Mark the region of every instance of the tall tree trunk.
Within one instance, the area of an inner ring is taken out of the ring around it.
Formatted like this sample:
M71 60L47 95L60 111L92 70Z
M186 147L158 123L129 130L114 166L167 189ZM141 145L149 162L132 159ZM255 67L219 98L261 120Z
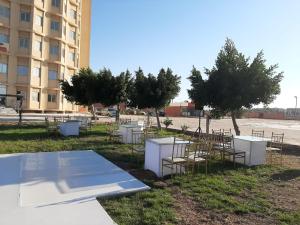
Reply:
M157 126L159 130L161 130L161 126L159 118L159 114L158 109L155 109L156 116L157 122Z
M116 122L119 123L120 117L120 104L117 104L116 118Z
M206 134L209 134L210 125L210 121L211 119L210 115L206 115Z
M147 127L151 128L150 119L150 112L147 112L147 122L146 127Z
M239 136L240 135L240 131L238 125L236 121L236 116L234 112L231 112L231 116L234 128L236 135Z
M96 118L95 109L93 104L92 103L89 107L91 110L92 115L92 119L95 120Z

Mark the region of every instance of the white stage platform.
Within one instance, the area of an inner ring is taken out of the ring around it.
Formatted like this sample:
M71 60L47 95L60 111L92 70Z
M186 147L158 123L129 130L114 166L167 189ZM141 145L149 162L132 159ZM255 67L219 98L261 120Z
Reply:
M66 225L80 225L84 224L95 225L106 225L115 224L96 199L96 197L110 196L146 190L150 188L126 172L101 156L92 151L73 151L71 152L33 153L0 155L0 224L11 225L21 224L24 225L51 225L55 224Z

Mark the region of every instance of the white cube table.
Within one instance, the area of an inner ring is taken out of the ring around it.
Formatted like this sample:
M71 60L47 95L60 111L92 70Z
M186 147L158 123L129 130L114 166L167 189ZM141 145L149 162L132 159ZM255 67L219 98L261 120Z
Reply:
M75 120L71 120L64 122L59 125L59 129L60 133L64 136L79 136L80 122L81 121Z
M135 131L142 131L143 129L143 127L142 126L129 124L130 125L120 125L119 127L119 131L122 136L122 142L126 144L128 144L132 143L132 133L133 129Z
M266 163L266 149L267 143L269 139L265 138L256 137L250 136L235 136L234 139L234 146L237 151L244 151L246 154L246 165L249 166L261 165ZM243 163L243 158L237 158L236 161L238 163Z
M165 137L167 138L148 139L146 140L145 155L145 163L144 168L153 171L158 177L162 177L162 159L167 157L171 157L172 155L173 149L174 137ZM188 141L180 140L176 140L177 145L183 145L182 148L183 150L188 143L190 143ZM165 167L163 176L171 174L171 169Z

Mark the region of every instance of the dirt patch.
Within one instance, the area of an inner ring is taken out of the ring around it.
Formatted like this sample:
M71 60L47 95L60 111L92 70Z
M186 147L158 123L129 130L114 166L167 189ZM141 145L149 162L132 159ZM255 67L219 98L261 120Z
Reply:
M232 213L226 213L215 210L211 210L203 208L198 202L196 202L191 198L182 193L178 187L173 187L171 188L175 201L175 209L177 213L179 221L179 224L184 225L258 225L262 225L277 224L274 218L269 217L251 213L252 214L248 214L240 215Z
M274 181L273 181L265 186L265 191L268 193L269 199L274 207L281 209L285 211L295 211L300 209L300 180L299 178L297 179L290 180L287 182L278 180Z

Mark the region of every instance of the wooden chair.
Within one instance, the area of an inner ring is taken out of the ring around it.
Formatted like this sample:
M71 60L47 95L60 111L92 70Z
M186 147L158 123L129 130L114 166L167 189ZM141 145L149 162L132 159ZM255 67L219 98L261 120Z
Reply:
M162 158L162 176L164 176L164 168L168 168L171 169L171 178L174 173L174 166L176 170L175 172L177 175L178 166L180 174L182 174L183 168L186 168L188 162L189 152L190 143L181 143L179 142L183 140L181 139L177 139L175 136L174 139L172 151L172 155L168 157Z
M132 132L131 136L132 138L131 142L131 146L132 154L136 153L140 153L144 154L145 150L145 141L146 137L144 132L140 130L136 130L132 129L131 132Z
M277 134L272 132L271 141L266 149L267 153L268 154L270 159L270 163L273 164L273 157L279 155L280 159L280 163L282 166L283 160L283 145L284 133Z
M223 133L221 129L212 129L212 134L214 134L218 135L219 133L219 135Z
M122 125L130 124L131 123L131 119L121 119L120 117L119 122L119 124Z
M120 142L122 138L122 136L119 130L118 129L118 125L116 124L111 124L109 125L108 125L106 130L108 135L109 141L118 142Z
M227 136L231 136L232 134L232 133L231 129L226 129L228 130L224 129L223 128L222 133L223 135Z
M223 159L224 159L223 153L224 149L223 138L223 134L217 133L219 134L212 134L210 135L208 140L210 141L212 149L213 156L216 156L216 154L219 154L222 160Z
M45 124L47 133L49 134L53 134L58 135L59 131L59 129L57 121L55 121L52 123L51 124L48 117L46 117L45 120Z
M236 150L234 146L234 140L233 135L229 136L224 136L223 134L223 160L225 160L228 155L230 159L232 156L232 158L234 165L235 168L236 166L236 159L241 158L245 159L244 160L244 166L246 163L246 152L242 151Z
M252 129L252 133L251 136L254 137L264 138L264 130L256 130Z
M195 166L197 166L197 170L199 170L200 163L205 165L205 174L207 175L209 164L210 159L211 161L211 155L212 145L209 141L205 140L200 140L202 141L196 142L191 144L189 150L190 150L192 154L189 154L188 162L188 166L191 162L192 166L192 171L194 174L195 170Z
M81 120L80 129L81 131L85 131L87 134L90 129L91 131L92 126L91 124L91 120L88 118L84 118Z

